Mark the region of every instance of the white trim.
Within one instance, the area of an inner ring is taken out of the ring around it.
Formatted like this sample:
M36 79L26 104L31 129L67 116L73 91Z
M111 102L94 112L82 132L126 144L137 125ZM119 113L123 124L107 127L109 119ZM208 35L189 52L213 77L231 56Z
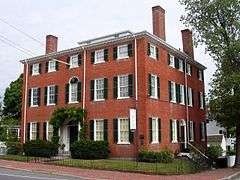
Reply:
M104 86L105 86L104 82L104 78L97 78L99 79L94 79L94 101L104 101L105 100L104 95L105 92L104 91L105 91ZM102 80L103 81L103 98L101 99L97 99L97 95L96 82L98 80Z
M69 66L70 64L69 68L71 69L78 68L79 67L78 62L79 61L78 56L80 54L77 54L70 56ZM77 66L73 66L73 58L77 58Z
M128 51L128 44L123 44L125 45L121 45L117 46L117 60L125 59L129 58ZM119 57L120 53L120 48L122 48L123 47L127 47L127 55L125 56Z
M105 62L104 57L105 56L104 51L106 49L98 49L100 50L96 50L94 53L94 64L98 64L103 63ZM103 59L97 62L96 63L97 57L97 53L103 53Z
M149 57L154 58L152 59L157 59L157 53L156 46L151 43L150 42L150 47L149 51L150 51ZM151 48L155 49L153 50L153 54L151 54Z
M94 119L94 141L104 141L104 119ZM103 139L101 140L96 140L96 123L97 121L101 121L103 124L103 130L102 128L103 134Z
M169 121L172 123L171 128L172 126L171 132L172 130L172 141L170 142L174 143L178 143L178 139L177 134L178 134L177 121L176 119L172 119L172 121ZM175 134L173 133L173 129L175 129Z
M186 74L190 76L191 76L191 64L187 63L186 68Z
M72 101L72 84L76 84L77 86L76 96L78 97L78 85L79 80L77 77L78 81L78 82L74 83L72 83L70 82L72 78L71 78L69 82L69 98L68 103L71 104L75 103L79 103L78 99L77 101ZM73 78L75 78L74 76Z
M48 73L53 72L57 71L56 70L56 60L51 60L49 61L48 62ZM50 63L54 63L53 62L55 63L55 68L54 69L50 69Z
M121 125L120 127L120 121L121 119L128 120L129 121L128 117L122 117L117 119L118 121L118 140L117 144L122 144L122 145L126 144L126 145L130 144L129 137L128 135L128 142L120 142L120 131L121 133L120 129ZM128 132L130 133L129 129ZM129 125L129 122L128 123Z
M170 54L169 53L170 58L169 62L170 60L169 65L170 67L175 68L175 61L174 57L175 59L174 55Z
M41 69L39 69L40 65L39 63L36 63L32 65L32 76L36 76L40 74L39 70ZM34 72L34 66L38 66L38 72Z
M31 89L31 100L30 107L38 107L39 105L38 104L34 105L33 102L33 90L36 90L36 88L38 93L38 87L34 87L32 88ZM39 97L39 94L38 95Z
M174 81L170 81L171 83L171 88L170 86L171 89L170 90L172 99L169 101L172 103L176 103L176 83ZM172 91L172 85L173 87L173 94ZM172 95L173 95L173 96L172 97Z
M185 105L185 90L184 85L180 84L180 103L181 105ZM182 91L182 95L181 93Z
M182 59L179 59L179 70L180 72L184 72L184 63ZM181 63L181 66L180 66ZM180 68L181 67L181 68Z
M154 84L155 84L154 90L155 88L155 96L151 95L150 98L154 99L158 99L158 89L157 84L158 86L157 81L157 75L151 74L151 78L154 77L154 82L155 80ZM151 82L152 84L152 79ZM152 90L152 87L151 88ZM152 95L152 92L151 93Z
M204 99L203 92L199 92L200 94L200 98L199 96L200 100L199 98L200 104L200 109L203 110L204 108Z
M56 91L56 85L51 85L47 86L47 106L53 106L57 104L55 103L49 103L50 99L50 87L54 87L54 92L55 90L54 95L55 96L56 94L55 95ZM55 101L56 103L56 98ZM54 97L54 98L55 98L55 97Z
M128 75L130 74L125 74L123 75L118 75L117 78L118 76L117 84L118 86L117 99L125 99L130 98L130 96L120 97L120 77L124 77L124 76L128 78ZM128 88L128 93L129 91L129 86ZM129 81L129 79L127 80ZM128 82L128 83L129 83L130 82ZM128 86L128 85L127 84L127 86Z
M188 107L193 107L193 99L192 88L191 87L187 87L187 100L188 102L187 103Z
M158 121L159 123L158 118L159 117L153 117L151 118L152 122L152 126L151 129L152 127L152 132L151 137L152 135L152 140L151 144L158 144L159 142L159 126ZM154 127L156 132L156 141L153 141L154 137L153 139L153 120L157 121L156 122L156 126Z

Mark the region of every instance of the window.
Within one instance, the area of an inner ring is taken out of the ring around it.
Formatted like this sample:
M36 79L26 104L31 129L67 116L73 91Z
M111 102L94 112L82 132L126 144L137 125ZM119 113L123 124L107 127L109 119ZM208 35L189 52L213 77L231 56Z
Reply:
M205 134L206 136L205 132L206 134L205 129L205 124L206 126L205 122L201 122L201 141L205 141Z
M183 72L184 71L184 67L183 63L184 63L182 59L179 59L179 71Z
M46 127L47 131L47 135L46 133L47 137L47 140L50 141L51 141L51 140L53 136L53 125L51 125L48 121L46 126L48 127Z
M95 62L95 64L104 62L104 49L99 50L95 51L95 59L94 57L95 61L94 64Z
M187 90L188 93L187 94L188 106L192 107L193 105L193 93L192 88L188 87Z
M74 55L70 57L70 63L69 61L70 65L70 68L74 68L79 67L78 60L78 54L76 55Z
M94 99L95 101L100 100L104 100L104 78L100 78L102 79L96 79L94 85L95 85L94 90L95 90L94 95L95 95Z
M48 72L51 72L56 71L56 61L54 60L52 60L48 62Z
M199 101L200 109L204 109L204 99L203 92L200 92L199 95Z
M170 92L170 102L176 103L176 83L172 81L168 82L170 83L170 88L169 86L170 90L169 88Z
M169 66L173 67L174 69L175 65L173 64L175 64L174 60L174 56L170 54L169 55Z
M190 141L194 141L194 125L193 121L189 121L189 139Z
M151 75L151 96L149 97L154 98L158 98L157 89L157 76L155 75Z
M177 143L178 142L177 137L178 139L177 134L177 120L172 120L170 121L171 125L171 134L172 138L171 136L172 143Z
M39 102L38 103L39 99L39 89L37 88L32 88L31 91L31 106L33 107L38 106Z
M187 75L191 76L191 72L192 74L191 69L191 65L189 64L187 64L187 68L186 71Z
M40 73L40 64L33 64L32 69L32 75L39 75Z
M36 140L37 138L37 123L34 122L33 124L31 121L30 126L30 140Z
M129 96L129 82L128 75L120 75L122 76L118 76L118 98L128 98Z
M74 103L78 102L78 79L76 78L72 78L70 82L69 89L69 103Z
M157 58L157 51L156 46L155 46L151 44L150 45L150 50L149 48L150 52L149 56L155 59Z
M125 45L118 46L118 50L117 48L118 52L118 57L117 55L118 59L122 59L130 57L128 55L128 45L127 44Z
M118 126L118 139L119 137L118 142L120 144L129 144L129 120L126 118L119 118L118 121L119 121L118 124L119 128Z
M198 79L201 81L203 81L203 71L202 70L198 70Z
M56 102L55 96L56 98L55 93L55 85L50 85L52 86L48 86L48 90L47 93L48 91L47 98L47 105L55 105L55 100Z
M102 120L94 120L94 140L97 141L103 141L104 139L104 121Z
M152 118L152 143L159 143L159 138L158 140L159 134L158 136L159 131L158 118Z
M184 85L180 85L180 104L184 104L183 105L185 104L185 91L184 87L185 89Z

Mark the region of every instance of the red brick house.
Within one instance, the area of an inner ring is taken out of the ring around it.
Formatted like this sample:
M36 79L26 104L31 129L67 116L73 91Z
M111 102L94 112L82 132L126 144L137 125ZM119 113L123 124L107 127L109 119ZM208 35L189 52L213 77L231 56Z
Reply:
M48 122L53 111L60 107L81 107L87 111L87 117L83 120L89 125L88 136L94 140L108 140L112 157L134 157L139 149L144 148L157 151L167 147L173 151L178 152L189 143L206 148L204 86L204 78L203 73L206 68L201 64L194 60L194 55L191 30L182 30L183 52L166 43L165 38L165 10L157 6L152 8L153 18L153 34L144 31L136 33L127 31L85 41L79 42L77 47L57 52L57 37L50 35L46 36L46 54L20 61L24 64L24 76L21 141L25 142L37 138L50 140L52 133L52 128ZM60 129L60 143L65 144L65 151L69 151L70 144L76 139L80 126L66 123Z

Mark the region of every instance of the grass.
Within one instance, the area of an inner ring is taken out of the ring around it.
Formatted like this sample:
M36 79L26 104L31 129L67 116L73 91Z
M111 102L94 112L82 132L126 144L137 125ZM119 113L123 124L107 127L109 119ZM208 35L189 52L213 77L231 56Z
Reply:
M21 155L0 155L0 159L7 160L17 161L26 162L32 160L34 160L34 157L29 157Z

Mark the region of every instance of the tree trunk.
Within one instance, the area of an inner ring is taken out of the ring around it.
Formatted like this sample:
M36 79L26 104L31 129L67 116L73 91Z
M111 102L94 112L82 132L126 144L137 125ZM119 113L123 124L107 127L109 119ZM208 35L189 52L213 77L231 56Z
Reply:
M240 120L238 120L236 127L236 154L235 167L240 167Z

